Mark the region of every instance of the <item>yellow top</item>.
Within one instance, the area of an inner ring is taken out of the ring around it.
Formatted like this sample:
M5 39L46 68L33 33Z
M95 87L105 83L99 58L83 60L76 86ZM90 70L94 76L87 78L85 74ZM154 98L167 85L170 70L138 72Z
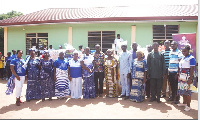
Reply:
M3 63L4 60L3 55L0 59L1 59L0 62L0 68L3 68L4 66L4 61Z

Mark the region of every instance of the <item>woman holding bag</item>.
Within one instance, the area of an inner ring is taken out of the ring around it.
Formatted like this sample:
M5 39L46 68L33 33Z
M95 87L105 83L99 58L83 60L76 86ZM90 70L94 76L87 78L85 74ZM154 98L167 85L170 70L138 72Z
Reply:
M184 56L179 63L179 69L177 74L179 75L178 84L178 89L177 94L179 95L183 95L183 103L177 104L179 106L183 106L186 108L183 110L188 111L192 108L190 108L191 97L192 93L191 86L193 82L194 74L194 70L196 63L195 58L189 53L190 49L190 46L188 45L186 46L182 49L182 53Z

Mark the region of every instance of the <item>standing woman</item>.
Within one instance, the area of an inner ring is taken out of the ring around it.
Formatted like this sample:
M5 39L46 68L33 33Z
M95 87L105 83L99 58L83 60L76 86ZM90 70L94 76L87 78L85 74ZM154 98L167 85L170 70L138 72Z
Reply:
M108 57L106 59L105 57L104 63L105 71L106 87L107 95L105 96L110 97L118 97L118 91L119 93L118 88L118 70L117 66L118 64L117 59L112 56L112 54L113 54L111 49L108 49L106 52Z
M22 91L23 86L25 79L25 71L24 67L21 66L23 66L25 62L23 58L22 59L22 54L23 54L22 50L17 50L17 57L12 60L10 64L10 68L12 73L15 77L14 79L15 83L16 95L16 105L19 106L20 106L20 103L22 103L20 99Z
M53 81L54 77L53 64L53 60L51 59L49 59L49 53L46 49L43 54L43 60L42 58L40 63L41 67L40 75L41 83L41 95L42 101L45 101L45 98L49 98L49 100L51 100L53 99L51 98L55 96L55 92L54 79Z
M33 99L41 99L41 89L39 77L39 67L40 63L39 59L35 57L35 51L33 50L29 50L30 56L30 58L27 64L27 82L26 97L26 101L28 102Z
M74 54L73 59L72 58L69 62L69 66L68 70L69 68L68 72L69 78L71 81L70 85L71 89L71 98L77 99L81 98L82 94L82 70L80 60L78 58L78 51L74 51L73 56Z
M186 46L182 49L182 53L184 56L181 60L179 64L179 68L178 72L179 76L178 83L178 89L177 94L179 95L183 95L183 104L176 104L179 106L185 106L185 111L189 111L191 109L190 106L192 91L190 87L190 86L193 82L194 76L193 77L194 73L194 69L196 64L195 58L189 53L190 49L190 46L186 45L188 46Z
M146 81L146 75L147 67L146 62L143 58L143 52L141 51L137 51L136 54L137 58L136 58L132 60L131 69L132 67L131 72L132 83L131 87L130 100L136 102L140 102L144 101L145 97L144 84Z
M81 62L81 66L83 67L82 71L83 81L84 79L83 86L83 98L87 99L91 98L95 98L95 86L94 79L93 64L94 57L88 53L90 53L90 49L91 48L87 47L85 49L85 54L83 56L83 60Z
M70 82L68 78L68 69L69 63L67 59L65 57L64 59L64 54L65 53L61 52L60 51L59 56L57 60L55 60L54 65L54 70L55 74L54 72L55 76L54 76L55 78L54 79L56 80L55 85L55 96L59 99L64 99L65 97L70 95Z

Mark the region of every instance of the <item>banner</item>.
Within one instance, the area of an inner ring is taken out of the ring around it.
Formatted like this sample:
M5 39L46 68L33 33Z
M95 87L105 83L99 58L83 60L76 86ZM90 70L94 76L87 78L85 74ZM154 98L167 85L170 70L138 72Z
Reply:
M190 52L195 58L196 60L196 33L184 33L182 34L172 34L173 41L176 41L178 44L178 49L182 50L181 49L186 45L189 45L191 49Z
M173 40L177 42L178 44L178 49L182 50L181 49L186 45L189 45L191 49L190 52L195 58L197 63L196 55L196 51L197 53L196 48L196 33L184 33L186 34L182 33L184 34L172 34L172 36ZM198 90L194 87L197 87L197 80L198 76L197 75L197 70L195 66L195 76L193 85L194 85L192 88L192 92L196 92Z

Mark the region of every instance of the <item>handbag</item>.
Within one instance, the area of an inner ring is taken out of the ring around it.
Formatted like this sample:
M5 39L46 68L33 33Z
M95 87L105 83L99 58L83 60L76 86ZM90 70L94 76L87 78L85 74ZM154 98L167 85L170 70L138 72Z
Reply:
M183 81L188 81L189 76L187 74L183 73L181 73L179 77L180 80Z

